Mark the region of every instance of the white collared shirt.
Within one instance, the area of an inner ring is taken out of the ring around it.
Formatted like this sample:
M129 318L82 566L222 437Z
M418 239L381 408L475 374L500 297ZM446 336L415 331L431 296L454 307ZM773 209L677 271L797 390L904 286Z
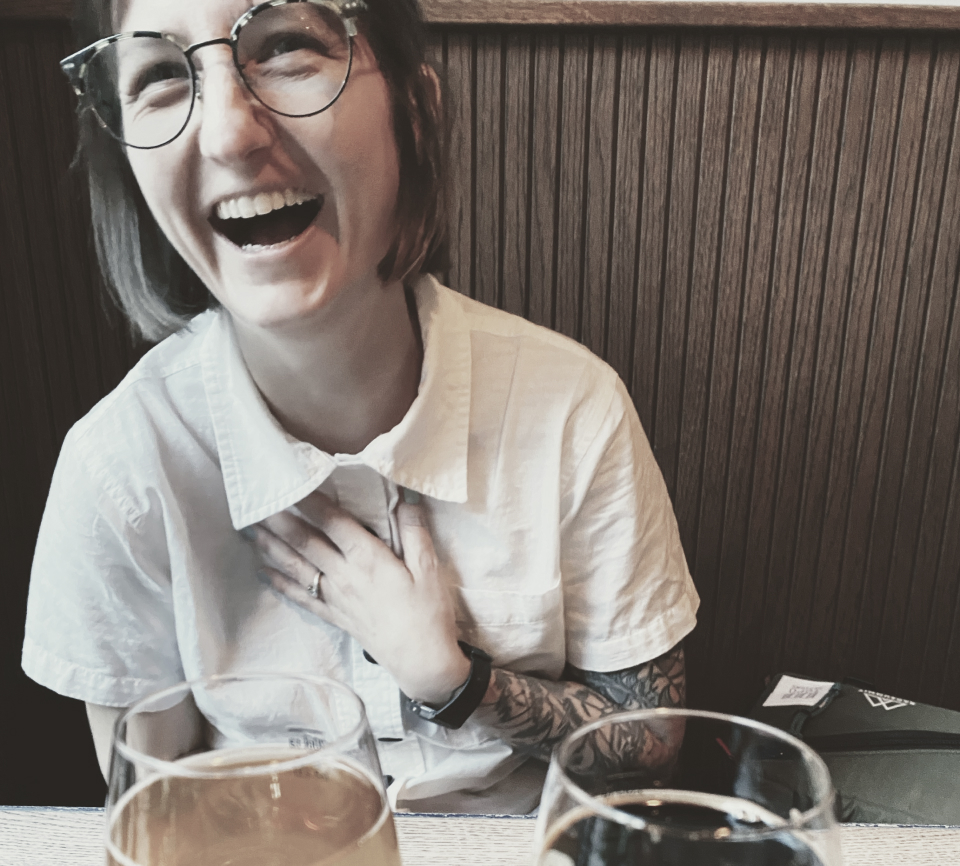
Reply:
M403 808L425 803L452 811L528 812L537 802L543 766L516 753L491 730L469 721L458 731L445 730L402 711L398 688L386 672L366 661L354 639L276 594L257 578L257 554L237 531L293 505L318 487L399 552L395 511L402 486L421 493L438 555L455 599L460 637L492 654L496 666L556 680L567 661L584 670L609 671L640 664L669 650L693 628L698 599L688 572L666 489L628 394L613 370L580 345L553 332L463 297L425 276L414 287L425 350L418 395L402 422L355 455L327 454L288 435L270 413L244 366L227 313L210 311L148 353L119 386L72 429L64 442L44 514L32 571L23 659L26 674L62 694L100 705L127 706L146 694L186 679L246 669L322 673L345 681L363 697L375 736L397 742L381 746L384 771L396 777L390 797Z

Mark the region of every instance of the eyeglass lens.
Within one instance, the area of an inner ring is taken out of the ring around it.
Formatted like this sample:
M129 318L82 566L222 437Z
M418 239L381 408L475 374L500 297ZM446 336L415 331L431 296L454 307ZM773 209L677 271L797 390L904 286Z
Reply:
M257 99L276 113L296 117L307 116L324 110L337 98L345 82L350 64L350 41L341 18L327 7L300 2L265 8L244 24L236 39L237 62L244 82ZM85 75L86 90L100 119L115 136L131 147L150 148L166 144L182 132L189 119L194 98L191 66L184 52L168 39L146 36L126 37L102 48L87 64Z

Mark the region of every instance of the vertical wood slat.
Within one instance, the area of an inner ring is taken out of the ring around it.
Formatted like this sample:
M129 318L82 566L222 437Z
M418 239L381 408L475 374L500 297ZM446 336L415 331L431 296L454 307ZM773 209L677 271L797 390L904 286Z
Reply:
M767 673L783 668L825 677L860 674L880 688L960 708L960 265L960 141L957 137L960 37L799 32L449 28L432 32L431 54L443 68L451 130L451 286L577 336L609 360L628 384L667 478L703 606L689 649L693 701L701 705L743 710ZM0 328L5 339L0 389L7 411L0 442L30 502L3 500L17 583L24 592L32 538L58 444L69 424L118 379L137 353L100 315L81 202L69 176L70 100L51 66L66 40L20 25L0 37L1 192L0 239L7 261Z
M848 467L842 458L855 447L855 404L849 390L852 338L866 314L852 283L857 251L857 238L862 218L870 122L876 85L877 48L874 39L856 40L851 44L842 74L843 102L837 103L836 136L845 142L837 156L835 141L830 140L811 172L833 171L831 198L824 201L825 210L810 222L814 232L819 224L826 226L823 236L816 239L823 249L820 290L823 294L817 352L810 360L818 369L811 412L826 418L815 430L809 444L823 466L827 489L820 504L823 516L816 571L821 598L826 602L823 628L810 643L813 654L810 664L825 665L833 658L847 668L853 615L859 602L854 583L842 567L842 552L846 533L846 512L851 490ZM830 58L836 53L829 42L823 69L828 70ZM830 94L829 79L824 74L820 93ZM811 195L817 197L817 185L811 186ZM836 80L833 90L842 85Z
M501 114L503 109L501 67L502 47L500 32L482 32L476 36L475 73L476 77L475 106L472 140L475 148L474 183L472 197L475 239L472 265L475 273L473 296L486 304L497 305L500 299L499 280L502 252L500 240L500 227L502 202L501 143Z
M529 32L508 32L504 61L503 102L503 145L502 246L501 296L503 309L518 315L527 315L529 308L529 295L528 291L530 190L529 186L531 174L530 156L532 140L531 129L531 77L532 39Z
M611 244L611 206L616 182L615 161L619 64L619 40L614 33L602 32L592 37L589 60L589 114L586 121L587 154L584 190L583 258L581 279L578 287L579 305L579 340L598 354L605 354L609 300Z
M449 191L449 236L451 264L447 279L450 284L472 293L474 280L474 222L473 89L475 64L474 37L468 33L452 33L445 41L445 93L449 104L448 108L450 132Z
M531 105L532 164L531 168L530 209L528 316L532 321L545 326L553 325L557 246L556 229L558 201L557 189L559 94L561 38L557 31L536 34L533 58L533 97Z
M737 54L735 41L711 39L708 45L701 134L702 147L699 155L697 212L690 275L689 315L692 322L709 323L711 327L688 328L680 439L678 445L675 508L685 549L691 568L706 575L698 585L704 611L712 610L716 603L717 574L696 566L699 561L699 524L706 482L714 477L706 471L706 433L713 372L714 324L716 320L720 287L719 270L724 232L728 152L731 132L730 105L732 101ZM701 617L705 621L693 639L691 649L709 644L708 631L713 624Z
M642 144L646 138L645 131L647 80L648 40L637 38L619 41L620 61L616 106L616 161L613 171L615 182L613 193L610 247L611 256L609 278L607 335L605 356L624 381L630 383L633 365L634 325L638 292L636 288L640 194L643 181Z
M562 36L559 141L559 159L557 183L559 201L556 242L556 267L553 328L575 339L581 339L581 294L584 277L585 184L588 154L587 150L588 110L590 75L590 38L584 32L566 33Z

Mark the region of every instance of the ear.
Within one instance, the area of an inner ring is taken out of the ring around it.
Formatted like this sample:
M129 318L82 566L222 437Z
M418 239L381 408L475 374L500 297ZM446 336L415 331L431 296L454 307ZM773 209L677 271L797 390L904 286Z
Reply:
M442 109L442 89L439 77L433 66L428 63L421 64L421 72L431 104L431 110L435 117L439 117Z
M440 126L442 115L442 86L438 75L433 67L428 63L423 63L420 68L420 76L426 103L423 107L434 124ZM412 89L408 93L409 106L412 110L413 130L418 156L422 157L422 145L423 133L421 116L416 112L417 100Z

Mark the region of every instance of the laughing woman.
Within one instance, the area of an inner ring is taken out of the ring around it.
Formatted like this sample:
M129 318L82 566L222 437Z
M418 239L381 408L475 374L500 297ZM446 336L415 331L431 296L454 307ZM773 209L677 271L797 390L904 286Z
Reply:
M274 0L254 6L245 0L86 0L82 14L88 46L62 63L79 96L82 162L87 168L98 253L107 280L136 329L160 343L67 435L54 477L33 564L23 664L31 678L85 703L102 765L113 718L138 698L181 680L251 669L322 673L346 681L366 702L395 805L426 811L527 812L536 806L549 751L568 730L623 707L678 705L685 699L682 639L694 625L697 603L665 487L626 390L611 368L569 339L468 299L430 277L442 262L445 226L439 82L424 60L424 32L415 0ZM651 740L637 745L653 758L669 745Z

